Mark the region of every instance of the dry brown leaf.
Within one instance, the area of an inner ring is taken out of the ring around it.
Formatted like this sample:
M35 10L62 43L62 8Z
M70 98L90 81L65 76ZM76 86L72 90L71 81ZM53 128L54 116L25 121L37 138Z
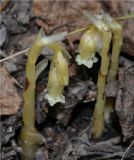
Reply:
M119 73L119 84L118 91L116 97L117 97L115 105L115 109L117 114L119 118L120 126L121 124L122 133L124 140L125 141L130 138L134 137L134 86L134 68L131 72L130 70L126 71L125 72L123 68L120 68Z
M59 0L55 1L51 1L43 0L45 1L39 0L34 0L33 5L33 13L34 13L36 17L40 17L40 20L37 19L37 22L36 22L39 26L44 27L47 32L51 32L55 27L56 29L54 30L62 31L67 30L65 31L70 31L74 29L74 28L78 28L83 26L87 24L87 23L84 19L83 14L83 10L91 10L95 12L98 11L100 11L100 7L101 7L100 3L96 1L93 2L88 0L80 1L63 1ZM62 26L61 30L59 29L60 27L58 26ZM64 24L66 25L63 25Z
M8 115L15 114L18 110L20 107L22 100L20 96L18 94L16 89L14 85L14 83L11 77L7 71L4 67L0 67L0 115Z

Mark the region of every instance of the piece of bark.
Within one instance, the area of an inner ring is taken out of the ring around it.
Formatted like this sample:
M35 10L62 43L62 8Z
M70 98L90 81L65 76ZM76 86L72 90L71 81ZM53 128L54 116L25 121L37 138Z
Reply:
M119 68L118 79L119 80L109 82L106 86L106 93L107 97L116 97L115 108L115 110L118 116L121 128L124 141L133 137L134 137L134 63L131 61L125 58L121 57L120 60L120 64L123 66Z
M68 142L65 152L63 154L61 159L64 160L73 160L82 159L99 160L104 160L109 159L120 160L123 154L124 150L124 149L117 145L118 146L108 143L110 142L106 141L95 143L91 143L87 141L89 140L85 140L82 138L75 138ZM132 150L130 150L129 154L127 154L125 158L126 158L130 160L134 160L133 159L134 154Z
M17 154L15 150L11 147L3 147L0 154L1 160L14 160L12 159L16 160L19 160L17 156Z
M11 77L7 71L4 67L0 67L0 115L8 115L15 114L17 112L20 107L22 100L20 96L18 94L16 89L14 85L14 82Z
M106 91L106 96L109 97L116 97L118 86L118 81L110 81L110 83L109 81L107 85L106 83L105 93Z
M2 47L5 42L7 38L7 30L5 26L5 24L4 26L1 22L0 24L0 47Z
M16 112L18 113L14 115L6 116L7 117L3 120L1 120L0 125L1 130L0 134L1 140L1 145L3 146L7 144L7 142L8 144L10 140L14 138L15 134L15 131L22 126L22 124L20 120L20 112Z
M125 72L122 67L119 72L119 85L117 95L115 106L115 109L117 114L119 118L120 126L121 124L122 133L124 137L124 141L130 138L134 137L134 86L134 75L129 72L130 71ZM134 73L134 70L133 71Z

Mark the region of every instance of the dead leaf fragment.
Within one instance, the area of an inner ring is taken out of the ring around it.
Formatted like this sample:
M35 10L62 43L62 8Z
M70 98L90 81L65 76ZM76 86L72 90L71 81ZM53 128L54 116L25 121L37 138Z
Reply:
M124 68L120 68L119 71L119 84L118 88L117 97L115 105L115 109L118 116L122 131L123 139L125 141L130 138L134 137L134 86L133 88L134 81L134 77L133 72L134 74L134 68L132 71L128 70L129 71L124 71Z
M0 67L0 115L8 115L15 114L19 108L21 104L22 100L21 98L18 94L16 89L14 85L14 83L12 79L7 71L4 67Z
M71 31L75 29L75 28L79 28L85 26L88 24L84 19L83 14L83 10L90 10L90 9L94 12L96 12L100 10L101 8L101 6L99 2L95 1L92 4L92 2L88 0L82 1L60 1L62 0L53 1L43 0L45 1L39 0L34 0L32 10L33 8L33 12L37 18L36 22L38 26L44 27L44 28L47 33L51 33L52 30L64 31ZM76 4L77 2L77 6Z

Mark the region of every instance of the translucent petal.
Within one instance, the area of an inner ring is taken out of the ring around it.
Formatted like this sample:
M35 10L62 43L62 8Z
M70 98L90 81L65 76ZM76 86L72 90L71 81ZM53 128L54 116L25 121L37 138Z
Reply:
M36 71L35 75L36 81L37 79L42 72L47 66L48 64L48 60L47 59L43 59L43 60L39 62L36 66L36 70L35 73Z
M78 65L82 65L82 64L89 68L91 68L93 65L93 60L92 59L90 60L85 60L81 59L79 55L77 55L76 59L76 63L77 61Z
M93 59L93 63L94 63L98 62L98 58L94 56Z
M65 103L65 97L63 95L59 96L54 96L50 94L46 94L45 97L48 101L50 105L51 106L52 106L57 103L60 102L61 103Z

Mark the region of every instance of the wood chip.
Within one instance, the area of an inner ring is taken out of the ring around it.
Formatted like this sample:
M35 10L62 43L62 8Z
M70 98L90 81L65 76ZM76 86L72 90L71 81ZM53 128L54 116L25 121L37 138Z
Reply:
M4 67L0 67L0 115L8 115L15 114L17 112L20 107L22 100L20 96L18 94L13 81L11 77L7 71Z

